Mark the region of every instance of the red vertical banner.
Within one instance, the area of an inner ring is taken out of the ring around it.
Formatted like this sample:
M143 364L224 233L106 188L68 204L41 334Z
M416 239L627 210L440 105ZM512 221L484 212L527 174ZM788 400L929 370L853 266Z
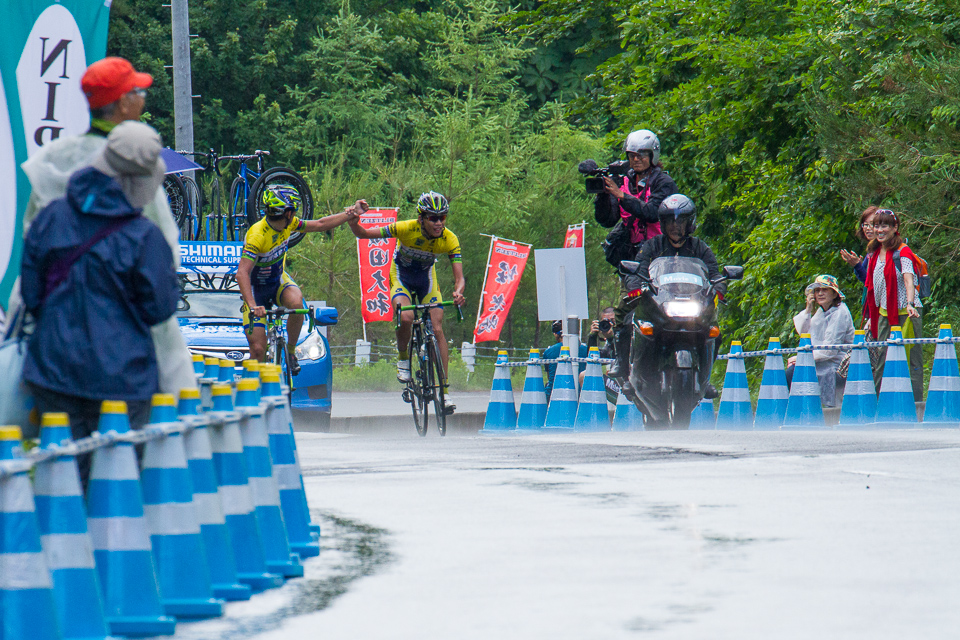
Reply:
M568 226L563 246L565 248L580 248L584 246L584 242L585 222L582 223Z
M390 299L389 273L393 254L397 240L393 238L381 238L377 239L358 239L358 253L361 294L361 312L364 323L393 320L394 314ZM397 209L370 209L360 217L360 225L365 228L372 228L384 226L396 222L397 216Z
M474 334L474 343L498 340L504 323L516 294L531 249L530 245L497 238L491 240L491 249L481 298L481 302Z

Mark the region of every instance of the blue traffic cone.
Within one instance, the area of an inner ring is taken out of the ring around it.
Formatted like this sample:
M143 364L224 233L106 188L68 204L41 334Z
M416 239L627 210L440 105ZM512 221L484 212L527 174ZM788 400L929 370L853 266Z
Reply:
M716 422L716 430L751 430L753 426L753 415L744 359L731 357L727 361L727 367ZM733 356L743 352L741 341L732 341L729 354Z
M540 363L540 354L539 349L530 349L520 408L517 419L517 430L539 431L544 426L547 410L547 404L543 381L543 375Z
M515 430L517 425L517 416L512 386L510 368L506 366L499 366L508 363L507 351L499 351L495 371L491 392L482 432L486 434L496 433L511 432Z
M620 391L618 395L612 427L612 431L644 431L643 415L632 402Z
M205 370L205 365L203 356L199 354L192 354L192 359L194 371L195 374L198 378L203 377Z
M260 372L260 367L261 363L256 360L248 359L243 361L243 369L242 378L259 378Z
M205 359L205 369L203 374L199 381L201 397L201 411L211 411L213 406L211 387L219 380L220 359L209 357Z
M561 361L557 363L553 387L548 406L544 429L562 431L572 430L575 425L578 400L573 375L573 370L568 347L562 346L560 354Z
M302 558L312 557L319 555L319 545L311 533L309 526L309 511L302 482L302 475L295 447L295 440L287 422L284 410L286 398L281 395L279 376L272 372L261 375L262 395L266 405L265 417L274 475L278 487L280 503L291 549Z
M865 343L865 331L855 331L854 344L849 363L846 383L844 389L840 414L837 429L856 429L871 428L876 415L877 403L877 394L868 349L855 347Z
M37 465L35 469L36 508L43 548L51 575L57 620L64 639L106 640L109 635L100 586L95 567L92 544L88 535L86 513L76 458L72 455L62 455ZM39 447L57 449L61 443L69 444L71 436L67 413L45 413L42 418Z
M240 582L249 585L254 593L279 586L284 582L282 576L271 573L267 569L265 553L259 526L255 515L252 493L249 484L239 425L240 415L233 411L231 386L224 384L217 384L212 387L213 401L213 413L224 421L212 424L209 430L213 460L227 527L230 535Z
M169 635L175 632L175 619L164 615L150 541L145 520L136 455L132 443L119 442L94 450L87 494L88 523L98 574L103 591L106 618L112 634L134 636ZM100 434L130 432L126 403L122 401L103 401L98 428Z
M0 639L60 640L62 636L59 628L51 577L41 544L41 537L30 479L26 467L11 473L2 462L17 459L21 440L21 429L15 426L1 426L0 431L0 568Z
M957 359L955 343L937 343L923 418L923 425L928 427L953 428L960 427L960 370ZM941 324L938 339L952 339L952 330L950 324Z
M812 350L799 350L797 354L784 421L781 428L785 430L808 429L829 429L825 424L820 398L820 389ZM801 334L799 348L812 346L810 334Z
M259 523L268 571L288 577L300 577L305 572L297 554L292 554L281 510L278 485L274 477L267 430L264 418L264 411L260 404L259 378L244 378L237 383L236 408L243 413L240 426L243 449L254 506L254 511Z
M603 378L602 366L599 361L599 348L591 347L588 354L588 361L579 400L574 429L578 432L610 431L611 427Z
M264 375L275 375L279 381L276 385L272 383L265 386L270 389L280 389L269 394L275 407L279 409L286 424L289 435L289 443L292 447L298 464L298 479L303 497L303 506L309 518L310 514L306 499L306 493L300 469L298 454L296 452L297 447L291 409L289 402L289 389L283 382L283 371L279 365L267 364L262 364L260 368L261 384L264 385ZM318 540L320 533L320 525L310 522L309 529L314 540Z
M913 394L904 344L888 344L880 392L877 404L877 413L872 428L891 429L918 428L917 412ZM901 326L893 326L888 341L902 340Z
M187 461L182 434L172 433L164 437L151 440L145 444L141 475L145 517L150 535L160 588L162 603L167 614L182 619L194 619L221 616L223 612L223 602L213 597L205 550L193 500L193 485ZM178 419L174 397L169 394L155 394L152 399L151 424L175 423Z
M716 430L716 416L712 399L702 399L692 413L689 428L689 430Z
M765 360L754 424L754 430L779 430L783 423L787 407L789 395L789 389L787 385L782 354L767 354ZM781 348L779 338L771 337L768 342L767 350L777 350Z
M235 381L235 370L236 368L234 360L225 359L221 359L219 365L219 375L218 382L224 384L232 385Z
M184 434L184 446L193 489L193 500L196 511L196 517L204 543L205 553L212 591L214 597L232 601L249 599L251 595L250 587L238 582L233 550L223 514L212 457L209 433L204 422L195 422L193 428ZM177 414L181 419L200 415L200 392L196 389L182 389Z

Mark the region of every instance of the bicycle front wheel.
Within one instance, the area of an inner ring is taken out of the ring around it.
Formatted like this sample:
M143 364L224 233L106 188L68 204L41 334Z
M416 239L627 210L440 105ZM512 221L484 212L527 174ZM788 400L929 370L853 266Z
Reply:
M262 194L267 187L278 185L284 186L294 189L299 195L301 199L301 206L296 215L302 220L309 220L313 218L314 208L312 193L305 180L296 172L291 169L283 167L273 167L266 170L252 185L247 201L247 225L251 226L261 219L263 214L261 202ZM294 231L289 238L288 247L293 247L303 239L303 233Z
M445 384L445 378L437 342L435 337L431 336L428 346L428 363L430 368L431 392L437 424L437 428L440 436L444 436L446 432L445 393L444 382Z
M415 339L411 342L409 354L411 373L411 380L407 385L412 394L411 403L417 432L422 438L427 434L428 422L427 404L429 392L429 369L425 366L420 354L420 347Z
M179 176L175 174L170 174L164 177L163 186L172 214L177 225L181 232L181 238L184 231L187 217L187 197L184 191L184 187L183 182Z
M187 212L187 219L181 229L181 239L191 241L200 239L200 226L202 203L202 194L196 182L188 176L182 176L182 181L186 198Z
M244 183L243 178L237 177L231 185L227 219L227 229L224 230L224 240L235 241L243 241L246 222Z

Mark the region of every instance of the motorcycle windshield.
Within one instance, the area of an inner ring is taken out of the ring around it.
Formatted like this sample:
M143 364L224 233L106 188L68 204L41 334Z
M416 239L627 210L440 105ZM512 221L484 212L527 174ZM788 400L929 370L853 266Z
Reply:
M704 262L696 258L682 257L663 257L653 261L649 267L649 271L651 279L658 290L658 299L666 293L670 297L680 297L684 298L697 295L709 287L709 277L707 268Z

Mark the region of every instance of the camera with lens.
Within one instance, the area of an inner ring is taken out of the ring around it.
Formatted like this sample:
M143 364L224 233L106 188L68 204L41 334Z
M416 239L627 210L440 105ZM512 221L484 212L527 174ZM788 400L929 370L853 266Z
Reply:
M601 333L605 333L609 332L612 327L612 322L607 319L603 319L598 322L598 328Z
M580 163L578 169L581 174L588 176L585 181L586 192L594 194L603 193L605 189L603 177L621 177L626 176L630 168L628 161L618 161L610 164L605 167L598 166L594 160L588 160Z

